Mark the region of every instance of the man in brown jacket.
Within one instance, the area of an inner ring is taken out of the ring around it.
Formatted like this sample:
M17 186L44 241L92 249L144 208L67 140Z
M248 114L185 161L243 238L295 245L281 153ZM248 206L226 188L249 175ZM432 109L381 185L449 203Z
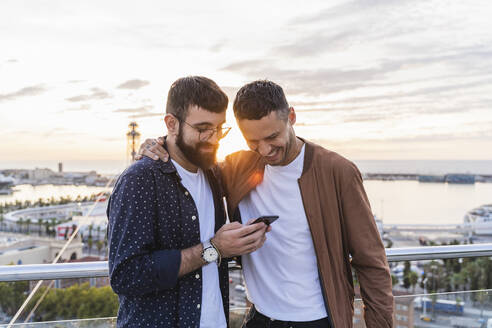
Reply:
M352 327L354 293L352 267L355 271L360 285L365 312L365 321L368 328L393 327L393 301L391 279L383 245L378 232L362 182L361 174L354 164L341 156L296 136L293 127L297 118L294 109L289 106L281 87L270 81L255 81L244 86L238 91L234 103L234 113L242 133L251 151L241 151L228 156L221 166L224 186L227 192L229 211L235 218L244 222L262 215L279 215L262 248L241 258L248 292L248 298L254 305L248 314L244 327L248 328L265 327ZM163 159L167 159L160 149L154 146L149 148ZM144 155L152 156L148 148L140 147ZM144 146L156 142L149 139Z

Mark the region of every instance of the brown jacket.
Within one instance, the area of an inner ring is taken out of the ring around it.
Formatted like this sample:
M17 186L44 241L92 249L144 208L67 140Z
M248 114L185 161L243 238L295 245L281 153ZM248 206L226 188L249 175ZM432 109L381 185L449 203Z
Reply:
M310 228L315 249L326 306L334 327L339 328L352 327L354 290L351 266L355 269L361 288L361 294L365 307L365 321L368 328L384 328L393 326L393 307L392 284L383 244L380 238L362 182L361 174L354 164L336 153L327 150L315 144L306 141L303 173L298 181L308 222ZM229 213L235 213L241 199L262 181L265 163L257 153L246 151L241 151L228 156L222 166L223 178L229 201Z

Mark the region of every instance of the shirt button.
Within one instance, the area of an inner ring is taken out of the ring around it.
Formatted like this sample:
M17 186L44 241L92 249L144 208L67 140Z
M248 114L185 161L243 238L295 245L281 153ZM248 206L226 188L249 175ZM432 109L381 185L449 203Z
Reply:
M197 304L197 308L200 309L201 305L199 304Z
M195 276L196 279L199 279L200 277L199 273L198 275L197 273Z
M185 195L188 196L189 194L189 192L187 191L185 191Z
M193 219L191 220L195 220L196 218L196 216L194 214L191 218Z

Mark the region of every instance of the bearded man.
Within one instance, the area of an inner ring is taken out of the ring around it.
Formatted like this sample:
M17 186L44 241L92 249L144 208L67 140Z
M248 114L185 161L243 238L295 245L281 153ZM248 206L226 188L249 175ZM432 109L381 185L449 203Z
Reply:
M222 198L223 194L215 161L219 140L227 134L230 129L223 126L226 120L227 97L214 81L199 75L178 79L170 88L166 108L165 122L168 132L164 145L172 160L167 162L156 161L146 158L131 165L118 179L108 205L109 231L109 270L111 287L119 297L120 307L118 312L117 327L178 327L223 328L227 327L229 311L228 292L228 268L226 258L253 252L264 244L267 228L264 223L243 225L237 222L226 224L226 216Z

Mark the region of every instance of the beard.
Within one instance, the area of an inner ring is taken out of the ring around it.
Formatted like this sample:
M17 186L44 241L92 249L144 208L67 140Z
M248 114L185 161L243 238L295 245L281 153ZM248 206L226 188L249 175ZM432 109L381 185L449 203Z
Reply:
M268 163L269 165L274 166L283 166L288 164L289 156L294 150L296 143L296 137L294 133L290 133L287 141L283 146L275 147L282 153L281 157L277 162L273 163Z
M283 163L279 165L284 165L288 164L287 161L289 156L294 150L296 142L296 138L294 133L290 133L289 136L288 140L284 147L284 152L282 162Z
M218 145L214 145L210 143L206 142L198 142L194 145L189 145L184 141L183 132L180 125L178 137L176 139L176 144L179 148L188 161L192 164L204 170L209 169L216 163L216 156ZM202 152L201 149L204 148L209 148L212 147L214 151L208 152Z

